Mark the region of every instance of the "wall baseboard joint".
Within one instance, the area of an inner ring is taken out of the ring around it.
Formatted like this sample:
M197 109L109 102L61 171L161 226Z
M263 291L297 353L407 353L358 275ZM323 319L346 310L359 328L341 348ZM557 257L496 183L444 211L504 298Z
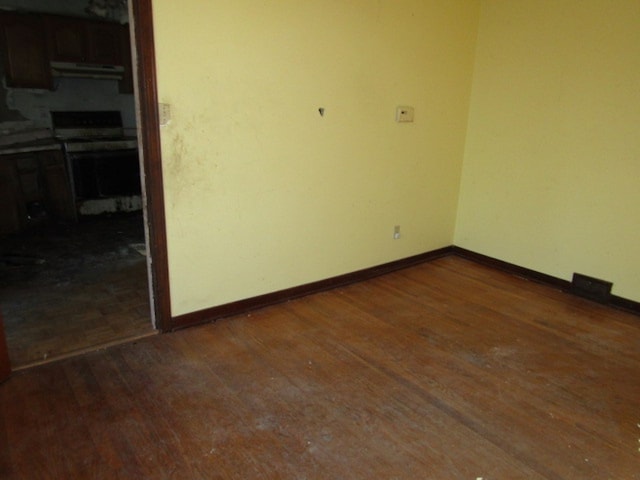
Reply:
M451 245L436 250L376 266L299 286L294 287L242 300L173 317L171 331L216 320L222 318L246 313L253 310L288 301L293 299L370 279L382 275L413 266L432 260L450 255L453 249Z
M529 280L559 289L568 294L585 297L576 293L572 282L539 272L491 257L481 254L456 246L452 246L452 254L511 274L525 278ZM636 315L640 315L640 302L627 299L614 295L609 295L608 300L598 301L593 298L589 298L589 300Z
M217 320L223 318L246 313L261 308L285 302L293 299L370 279L382 275L447 256L454 255L539 283L561 290L566 293L576 295L572 290L572 283L568 281L462 248L454 245L350 273L246 299L173 317L171 324L171 330L176 330ZM640 303L613 295L611 295L608 302L602 304L640 316Z

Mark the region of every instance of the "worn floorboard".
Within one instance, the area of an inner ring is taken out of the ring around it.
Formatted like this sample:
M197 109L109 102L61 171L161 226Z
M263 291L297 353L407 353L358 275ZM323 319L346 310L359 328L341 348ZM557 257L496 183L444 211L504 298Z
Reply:
M640 318L633 316L452 256L367 281L240 316L22 371L0 387L0 478L315 479L640 479Z

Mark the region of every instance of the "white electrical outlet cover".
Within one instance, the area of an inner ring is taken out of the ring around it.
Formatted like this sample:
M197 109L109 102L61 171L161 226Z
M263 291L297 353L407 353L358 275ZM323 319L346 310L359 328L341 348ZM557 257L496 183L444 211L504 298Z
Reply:
M396 121L399 123L414 122L414 108L410 106L398 106L396 109Z

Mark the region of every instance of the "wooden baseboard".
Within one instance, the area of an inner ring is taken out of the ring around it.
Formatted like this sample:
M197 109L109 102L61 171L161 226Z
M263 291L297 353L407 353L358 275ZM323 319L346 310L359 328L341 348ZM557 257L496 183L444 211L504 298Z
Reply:
M214 307L173 317L171 330L175 330L212 321L218 319L245 313L254 310L311 294L320 292L366 280L431 260L452 254L454 247L450 246L369 268L291 288Z
M303 285L185 314L173 317L171 324L171 331L216 320L222 318L246 313L261 308L308 295L359 282L449 255L454 255L543 284L571 293L571 282L475 252L456 246L450 246L377 266ZM635 314L640 316L640 303L613 295L607 305Z
M504 261L465 249L460 247L454 246L452 249L452 253L462 258L512 274L525 278L529 280L548 285L557 288L568 291L571 286L570 282L553 276L542 273Z
M572 283L568 281L507 262L462 248L454 245L451 249L451 253L460 257L504 271L527 279L535 282L558 288L567 293L572 294ZM615 295L611 295L608 302L603 304L632 313L636 315L640 315L640 302L638 302L620 297Z

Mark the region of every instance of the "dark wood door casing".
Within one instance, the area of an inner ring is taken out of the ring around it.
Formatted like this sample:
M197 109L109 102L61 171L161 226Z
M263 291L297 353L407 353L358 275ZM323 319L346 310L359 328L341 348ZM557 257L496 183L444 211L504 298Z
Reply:
M139 111L141 156L143 164L145 193L147 206L148 238L148 246L151 258L151 281L156 328L164 332L172 330L173 326L171 311L167 248L163 179L160 144L160 128L159 124L152 8L152 0L130 0L133 13L132 27L135 41L136 63L136 77L137 99Z
M0 312L0 382L4 381L10 376L11 372L11 368L5 334L4 330L3 319L1 311Z

